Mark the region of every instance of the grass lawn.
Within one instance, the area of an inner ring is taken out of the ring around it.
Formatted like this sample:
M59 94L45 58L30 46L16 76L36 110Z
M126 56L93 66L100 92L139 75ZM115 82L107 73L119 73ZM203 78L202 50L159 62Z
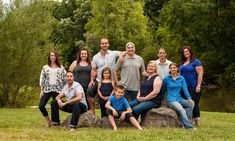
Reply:
M141 132L134 128L120 128L117 132L113 132L111 129L93 128L80 128L73 132L69 132L69 129L59 128L61 129L49 128L44 128L44 120L41 114L38 109L0 109L0 140L6 141L10 140L25 141L36 141L40 140L47 141L67 141L71 140L88 141L134 141L138 140L143 141L150 141L173 140L183 141L190 140L207 140L216 141L231 140L235 141L235 113L227 113L205 112L201 112L202 122L201 127L196 130L185 129L175 128L144 128L144 131ZM69 114L60 111L61 115L61 121L66 118ZM99 111L96 112L100 115Z

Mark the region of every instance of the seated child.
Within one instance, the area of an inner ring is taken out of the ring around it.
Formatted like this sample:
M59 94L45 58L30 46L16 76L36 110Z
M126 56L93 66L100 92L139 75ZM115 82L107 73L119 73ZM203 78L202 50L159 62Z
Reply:
M115 95L111 96L107 102L105 106L107 108L108 120L112 127L115 132L117 129L117 127L114 118L119 118L119 121L125 121L123 120L129 121L136 127L140 130L144 130L142 128L132 114L132 110L126 99L122 96L124 96L124 87L120 85L115 87Z

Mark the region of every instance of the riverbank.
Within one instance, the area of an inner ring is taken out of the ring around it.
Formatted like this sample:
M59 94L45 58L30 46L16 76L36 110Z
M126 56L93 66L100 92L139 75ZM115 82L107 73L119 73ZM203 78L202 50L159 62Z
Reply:
M194 130L189 130L177 128L167 128L149 129L145 128L143 132L138 131L134 128L122 128L116 132L114 132L110 129L94 128L79 128L76 132L72 133L67 130L69 129L64 129L44 128L44 120L41 114L38 109L0 109L0 140L9 141L14 141L15 140L19 141L36 140L36 141L40 140L55 141L66 140L99 141L99 140L106 141L129 141L137 140L146 141L152 140L150 141L158 140L156 141L165 140L214 140L222 141L225 140L234 140L235 138L234 129L235 131L235 113L228 113L206 112L202 112L202 126ZM65 119L69 114L67 113L61 112L61 120ZM98 110L96 114L100 114Z

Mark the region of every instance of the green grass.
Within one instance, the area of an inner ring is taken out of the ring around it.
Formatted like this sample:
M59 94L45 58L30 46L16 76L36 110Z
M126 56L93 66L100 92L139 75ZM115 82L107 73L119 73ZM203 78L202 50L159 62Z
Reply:
M206 112L202 112L202 123L201 127L196 130L185 129L175 128L144 128L143 133L134 128L120 128L117 132L113 132L111 129L93 128L78 128L77 131L71 133L68 129L60 128L61 129L49 128L44 128L44 120L41 114L38 109L0 109L0 140L6 141L10 140L25 141L36 141L40 140L47 141L55 141L59 140L66 141L70 140L89 141L138 141L136 140L145 141L150 141L173 140L183 141L190 140L210 140L212 141L235 140L235 113L226 113ZM61 112L61 121L66 118L70 114ZM99 111L96 112L99 113Z

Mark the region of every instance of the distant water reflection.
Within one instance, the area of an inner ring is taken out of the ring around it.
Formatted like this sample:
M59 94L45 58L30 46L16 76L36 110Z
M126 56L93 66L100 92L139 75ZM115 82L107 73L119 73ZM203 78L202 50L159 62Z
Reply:
M228 112L235 113L235 89L224 88L221 88L217 89L204 89L203 94L200 101L200 110L202 111L206 111L223 112Z

